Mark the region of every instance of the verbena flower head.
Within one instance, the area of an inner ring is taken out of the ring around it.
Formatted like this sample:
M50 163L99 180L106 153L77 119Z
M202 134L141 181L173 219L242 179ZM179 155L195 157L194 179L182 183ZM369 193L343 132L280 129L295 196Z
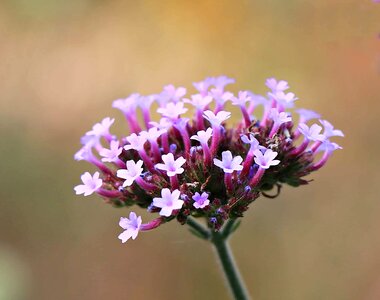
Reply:
M82 183L74 188L77 194L90 195L95 192L116 207L128 207L137 206L156 216L145 223L132 211L127 218L121 218L120 225L125 231L118 236L123 242L136 238L139 232L154 229L169 221L175 220L184 225L188 217L203 218L210 229L218 231L228 219L242 217L253 201L273 188L286 184L296 187L309 183L305 176L325 165L333 152L341 147L329 139L343 135L342 131L335 129L328 121L320 120L321 126L317 124L307 125L308 120L321 118L317 113L300 108L294 113L293 107L297 98L294 93L288 92L289 84L283 80L269 79L265 82L269 89L267 97L244 90L235 94L227 90L228 85L234 83L233 79L224 76L207 78L194 84L193 94L187 94L186 88L166 85L161 93L145 96L137 94L113 102L113 106L123 112L130 130L120 137L110 134L110 128L115 120L108 118L97 124L81 139L82 147L75 155L75 159L88 161L99 169L93 176L87 172L81 176ZM230 110L235 104L242 111L233 116ZM264 106L263 116L259 117L256 108L259 104ZM158 114L162 117L154 121L153 116Z

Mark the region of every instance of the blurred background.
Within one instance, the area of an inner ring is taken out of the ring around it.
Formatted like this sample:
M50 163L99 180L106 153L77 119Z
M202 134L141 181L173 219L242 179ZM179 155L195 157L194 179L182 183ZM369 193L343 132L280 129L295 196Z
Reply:
M127 216L127 209L116 209L104 204L100 198L75 196L73 190L83 172L94 169L86 163L73 161L73 154L80 148L79 137L105 116L117 117L116 132L127 132L122 114L111 108L111 101L137 91L143 94L159 92L163 85L170 83L191 88L191 83L207 77L224 74L238 79L232 90L250 89L257 93L265 93L265 78L272 76L287 80L299 98L298 105L318 111L346 134L346 138L335 140L345 148L336 152L326 167L311 176L312 184L296 189L286 186L278 199L259 198L252 206L231 243L253 299L282 300L314 299L371 300L380 299L379 167L380 57L380 5L368 0L333 0L197 1L1 0L0 7L0 300L89 299L229 299L210 246L190 234L185 227L173 222L149 233L141 234L137 240L124 245L117 240L119 216Z

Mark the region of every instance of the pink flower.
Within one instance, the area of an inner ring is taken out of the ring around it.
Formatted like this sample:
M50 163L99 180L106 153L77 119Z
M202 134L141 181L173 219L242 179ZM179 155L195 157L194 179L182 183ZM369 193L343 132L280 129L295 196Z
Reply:
M167 103L164 107L159 108L157 111L159 113L163 116L173 120L178 119L178 118L181 114L186 113L188 109L186 108L184 108L184 103L182 102L175 103L169 102L171 103Z
M233 98L233 94L230 92L226 92L222 89L214 88L209 92L209 95L213 97L219 105L224 105L225 103Z
M324 127L324 136L327 138L334 137L332 136L337 136L344 137L344 135L342 131L340 130L334 129L333 125L329 122L325 120L320 120L320 122Z
M330 153L331 153L339 149L341 149L343 148L336 143L332 142L328 140L325 140L317 150L318 152L323 151Z
M311 110L303 109L299 109L296 111L300 116L300 123L304 123L308 122L308 121L313 119L320 118L320 115L317 113Z
M285 93L283 91L279 91L272 93L268 93L268 95L281 105L286 108L290 108L294 106L294 102L299 99L294 95L296 94L292 93Z
M172 192L167 188L163 188L161 192L161 198L153 198L153 206L160 208L161 208L160 215L168 217L172 215L173 210L181 209L184 203L184 201L179 199L180 193L181 192L177 189Z
M196 89L197 91L203 95L207 95L209 87L213 84L214 80L212 77L209 77L204 80L199 82L197 82L193 83L193 85Z
M206 131L202 130L197 132L197 134L192 136L191 138L192 140L196 140L200 142L202 144L207 144L212 135L212 131L213 132L212 128L207 128L207 130Z
M268 78L266 81L266 86L271 89L273 93L275 93L279 91L284 91L290 88L287 81L281 80L278 81L274 78Z
M118 99L113 102L112 107L120 110L125 114L127 114L134 111L138 105L140 101L141 96L137 93L133 93L135 94L132 94L128 97L124 99Z
M241 137L241 141L242 139L243 143L251 145L250 146L250 151L253 151L259 148L259 147L263 148L263 147L259 145L259 141L256 139L252 133L250 133L249 136L243 135Z
M274 108L272 108L270 112L270 116L274 122L275 125L278 126L279 126L285 123L292 121L292 119L289 115L288 113L284 112L279 112L278 109Z
M114 123L115 119L112 119L108 117L106 118L105 118L99 123L97 123L93 126L92 130L87 132L86 135L91 135L101 137L101 136L105 136L110 134L109 130L113 123Z
M144 131L140 132L140 136L149 141L156 141L162 134L167 132L167 130L165 129L158 130L158 128L154 127L153 127L148 130L149 131Z
M131 238L135 240L141 228L142 220L141 216L137 216L134 212L130 212L129 217L130 218L121 217L119 222L119 226L123 228L124 230L118 237L122 242L123 244Z
M184 99L184 102L193 105L196 109L201 110L202 110L211 103L212 99L213 100L211 96L203 96L200 94L196 94L191 96L191 100L189 99Z
M100 175L99 172L95 172L93 176L88 172L85 172L81 177L81 179L83 183L82 185L77 185L74 189L77 195L82 194L84 194L84 196L87 196L92 194L98 190L102 185L102 179L99 178Z
M144 144L145 144L147 140L146 138L142 136L138 136L138 135L134 133L132 134L125 139L129 142L129 145L125 145L123 149L127 150L133 149L139 151L144 150Z
M218 127L225 121L230 118L231 114L230 112L224 111L220 111L215 115L212 111L208 110L203 113L204 118L209 121L212 126L214 126Z
M173 123L173 121L167 118L161 118L159 122L150 122L150 126L151 125L155 127L156 127L161 130L167 130L167 131L172 127Z
M185 170L181 166L186 162L185 158L181 157L180 157L175 160L174 161L174 157L172 153L168 153L170 154L162 155L162 160L165 164L160 163L156 164L155 167L162 170L166 171L168 176L170 177L174 176L178 174L182 174Z
M231 84L235 83L235 79L227 77L228 76L223 75L222 76L214 77L212 78L212 82L215 87L219 89L224 89L225 86Z
M198 209L201 209L209 205L210 201L208 198L208 193L204 192L201 194L200 195L197 191L192 197L192 198L195 202L193 204L194 207Z
M278 160L274 160L278 153L271 150L272 149L267 149L264 154L258 149L254 151L255 156L254 160L257 165L264 169L268 169L270 166L274 166L279 164L281 162Z
M238 93L238 97L233 97L232 100L232 104L238 106L245 106L247 101L248 102L252 100L252 99L248 93L247 91L241 91Z
M304 123L300 123L298 127L299 131L304 135L306 139L313 141L321 141L325 140L326 137L322 134L321 133L322 127L316 124L314 124L309 127L305 124Z
M127 169L121 169L117 170L117 177L124 179L123 187L130 186L131 186L136 179L140 177L140 176L143 171L142 164L143 166L143 162L144 161L140 160L136 163L132 160L128 160L126 163Z
M171 85L166 85L161 93L158 98L161 105L161 106L165 104L170 101L172 101L175 103L179 102L182 98L184 96L185 96L187 91L186 88L182 87L180 87L176 88L174 85L170 84Z
M241 156L237 156L233 157L231 152L229 151L226 151L222 152L222 160L221 160L214 158L214 164L219 167L222 168L225 173L232 173L235 171L240 171L244 168L241 164L243 160Z
M154 102L159 96L155 94L151 94L153 95L143 96L141 96L140 99L141 100L137 102L138 106L143 110L149 110L151 106Z
M104 158L100 159L104 162L115 162L119 160L118 156L122 153L122 149L123 148L119 147L119 141L112 140L110 143L110 149L108 149L104 148L99 151L99 154Z

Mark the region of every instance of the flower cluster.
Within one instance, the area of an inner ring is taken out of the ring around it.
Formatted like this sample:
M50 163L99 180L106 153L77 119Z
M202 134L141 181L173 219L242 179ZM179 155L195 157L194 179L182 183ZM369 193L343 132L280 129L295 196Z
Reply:
M329 138L344 135L325 120L310 124L311 120L321 118L316 112L303 109L294 110L297 98L293 92L287 92L289 86L286 81L270 78L265 82L269 90L266 97L242 90L236 95L226 90L226 86L236 81L225 76L207 78L194 84L195 94L187 96L186 88L167 85L160 94L145 96L135 94L113 102L113 107L119 109L124 115L129 127L129 135L118 138L109 132L115 120L108 117L96 124L81 139L82 147L75 155L75 160L86 160L100 169L92 175L87 172L82 175L82 184L75 187L76 193L86 196L96 193L115 206L120 207L137 205L151 213L159 213L158 217L146 223L132 211L127 218L121 218L119 225L125 230L119 237L123 243L130 238L135 239L140 231L150 230L174 219L185 225L189 216L205 219L209 228L218 231L227 219L241 217L253 201L273 188L279 189L283 183L295 186L309 183L303 177L322 167L334 151L342 148ZM235 106L241 111L241 120L231 127L226 125L232 114L227 108ZM159 122L152 121L152 110L161 115ZM253 114L262 111L262 117L258 118Z

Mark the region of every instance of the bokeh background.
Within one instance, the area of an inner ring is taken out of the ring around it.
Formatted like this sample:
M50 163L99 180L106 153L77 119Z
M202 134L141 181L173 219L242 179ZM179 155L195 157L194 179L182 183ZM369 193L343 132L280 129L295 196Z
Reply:
M271 76L288 80L294 92L300 97L299 105L318 111L347 135L338 141L345 149L336 153L324 169L312 175L313 183L297 189L286 187L278 199L258 199L247 214L240 229L231 240L238 262L254 299L266 300L331 299L339 300L380 299L379 135L380 91L380 5L368 0L335 0L191 1L1 0L0 5L0 300L89 299L229 299L210 246L194 237L174 221L155 231L140 235L136 241L123 245L116 238L120 231L118 218L127 214L127 210L111 208L95 196L85 198L75 196L73 190L82 172L93 169L85 163L73 162L73 155L79 147L79 137L105 116L117 117L119 133L126 130L122 115L111 107L111 101L134 92L155 93L168 83L190 87L193 81L222 74L237 78L237 83L231 90L250 89L258 93L265 93L264 79Z

